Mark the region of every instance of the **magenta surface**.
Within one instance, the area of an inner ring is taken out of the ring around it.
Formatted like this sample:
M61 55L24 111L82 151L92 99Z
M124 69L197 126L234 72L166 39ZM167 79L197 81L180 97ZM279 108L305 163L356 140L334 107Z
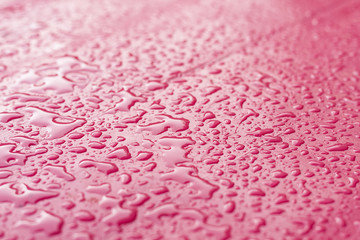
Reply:
M309 239L319 240L360 239L360 225L360 8L360 1L310 0L247 0L239 1L221 0L122 0L61 0L37 0L21 1L0 0L0 239L87 239L128 240L195 239L286 240Z

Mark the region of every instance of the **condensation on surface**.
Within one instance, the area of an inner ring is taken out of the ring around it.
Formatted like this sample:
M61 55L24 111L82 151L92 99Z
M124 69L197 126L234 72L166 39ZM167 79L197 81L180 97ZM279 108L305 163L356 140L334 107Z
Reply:
M313 0L297 1L164 0L48 1L39 0L21 1L1 0L0 5L0 173L0 239L215 239L285 239L358 239L360 220L360 194L358 188L360 172L360 71L359 66L360 6L358 1Z

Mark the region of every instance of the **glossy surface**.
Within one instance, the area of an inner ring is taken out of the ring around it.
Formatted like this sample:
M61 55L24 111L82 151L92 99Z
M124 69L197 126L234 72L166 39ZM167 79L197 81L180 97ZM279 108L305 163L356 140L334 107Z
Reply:
M249 0L239 1L195 0L177 1L173 0L75 1L20 1L0 0L0 7L0 188L0 239L286 239L357 239L360 235L360 195L359 190L360 160L360 96L359 41L360 1L290 0Z

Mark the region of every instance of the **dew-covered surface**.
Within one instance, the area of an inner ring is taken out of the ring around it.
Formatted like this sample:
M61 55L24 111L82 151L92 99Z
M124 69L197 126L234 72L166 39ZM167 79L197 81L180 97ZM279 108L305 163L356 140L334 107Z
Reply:
M0 0L0 239L166 239L257 239L261 240L330 239L360 239L360 87L360 1L308 0L245 0L241 1L219 0L125 0L121 1L69 0L48 1L42 0L18 1Z

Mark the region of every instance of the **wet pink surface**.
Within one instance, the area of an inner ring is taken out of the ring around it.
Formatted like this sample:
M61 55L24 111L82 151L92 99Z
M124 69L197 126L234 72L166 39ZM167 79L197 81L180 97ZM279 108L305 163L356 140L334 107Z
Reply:
M221 0L166 0L46 1L42 0L20 1L0 0L0 7L0 234L0 239L215 239L286 239L359 239L360 233L360 71L359 67L360 1L308 0L247 0L239 1Z

